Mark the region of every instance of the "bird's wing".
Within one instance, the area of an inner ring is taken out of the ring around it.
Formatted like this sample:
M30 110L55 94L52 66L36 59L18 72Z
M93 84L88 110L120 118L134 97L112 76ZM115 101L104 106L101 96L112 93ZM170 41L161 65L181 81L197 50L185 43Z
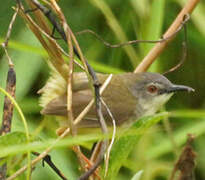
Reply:
M78 73L74 73L73 78L73 108L76 113L82 111L90 101L92 98L93 97L92 92L90 88L86 73L82 72ZM66 92L65 89L63 95L62 93L57 96L49 101L47 104L44 104L43 109L41 112L42 114L47 115L53 115L66 116L67 114L67 103ZM103 83L108 75L97 73L98 78L100 83ZM58 76L57 78L57 75L53 76L56 80L51 82L48 82L46 86L45 87L49 85L48 84L50 85L47 89L47 90L53 86L51 86L50 84L53 82L57 82ZM65 84L63 87L66 89ZM44 87L44 91L46 90ZM46 94L48 93L46 92L45 92ZM41 95L44 96L44 95L45 94ZM77 110L74 109L79 109Z
M67 116L67 99L66 94L54 99L45 106L41 112L42 114L47 115L66 116ZM74 92L73 95L73 103L72 105L74 117L75 118L81 113L91 100L93 97L91 90L81 90L83 91ZM91 108L91 109L80 124L79 126L82 127L99 127L98 122L96 117L96 113L94 107Z

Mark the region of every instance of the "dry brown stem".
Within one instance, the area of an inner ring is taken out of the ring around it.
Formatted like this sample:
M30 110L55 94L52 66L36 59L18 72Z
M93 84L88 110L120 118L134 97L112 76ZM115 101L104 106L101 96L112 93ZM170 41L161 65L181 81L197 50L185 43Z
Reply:
M77 130L75 124L74 126L74 121L72 105L72 94L73 96L72 87L73 76L74 66L73 67L74 58L73 45L71 35L71 31L68 25L65 17L61 10L58 6L55 1L51 1L51 4L49 5L53 6L60 19L62 25L65 33L66 35L68 47L69 55L70 59L69 64L68 81L67 90L67 103L68 119L68 123L71 130L71 133L74 137L77 133ZM81 154L80 146L76 146L76 153L80 163L82 169L85 170L85 164L81 157L82 152Z
M6 90L11 96L15 98L16 86L16 74L14 69L14 65L11 58L10 57L8 52L7 49L10 37L14 22L15 22L17 14L19 10L19 8L17 5L16 11L13 15L9 25L5 40L2 44L1 44L4 50L8 60L9 70L8 70L6 86ZM10 132L12 123L13 111L14 106L10 99L6 96L5 97L4 101L3 114L2 125L0 129L0 135L4 135ZM7 170L7 163L5 163L0 166L0 179L4 180L6 178ZM0 158L0 162L2 159L3 158Z
M179 175L177 179L178 180L193 180L195 179L194 174L194 170L196 163L195 164L196 154L193 149L192 144L193 143L195 139L194 135L190 134L186 135L188 136L187 142L176 163L171 174L170 180L174 180L176 175L177 171L179 171Z

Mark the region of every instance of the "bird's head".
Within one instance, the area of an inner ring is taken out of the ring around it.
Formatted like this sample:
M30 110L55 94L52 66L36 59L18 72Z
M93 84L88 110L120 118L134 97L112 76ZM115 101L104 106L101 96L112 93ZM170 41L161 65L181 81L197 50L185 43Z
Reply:
M160 109L162 105L164 105L170 98L175 92L183 91L192 92L194 91L194 89L190 87L182 85L177 85L170 82L167 78L162 75L156 73L152 73L146 72L144 73L140 73L138 74L137 83L135 83L134 87L133 85L131 90L134 96L138 98L138 103L144 111L144 115L150 115L154 113Z

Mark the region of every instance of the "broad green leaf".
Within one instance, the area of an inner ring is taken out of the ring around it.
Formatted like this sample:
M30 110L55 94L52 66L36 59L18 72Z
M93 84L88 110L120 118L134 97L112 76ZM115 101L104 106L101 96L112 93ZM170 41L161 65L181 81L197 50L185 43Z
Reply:
M122 165L126 160L128 156L135 146L139 139L147 129L154 125L158 122L163 118L168 116L168 113L161 113L153 116L144 117L140 119L135 123L133 124L131 128L124 133L122 134L127 134L127 135L122 137L117 140L116 141L113 146L112 149L110 156L108 171L108 173L106 179L115 179L117 175L119 170Z

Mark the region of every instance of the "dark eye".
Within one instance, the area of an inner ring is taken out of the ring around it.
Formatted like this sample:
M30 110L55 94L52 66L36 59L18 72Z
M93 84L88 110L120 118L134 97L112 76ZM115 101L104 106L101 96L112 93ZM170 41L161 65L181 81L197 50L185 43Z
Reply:
M153 85L149 85L147 88L147 90L149 93L153 93L157 92L158 88L157 87Z

